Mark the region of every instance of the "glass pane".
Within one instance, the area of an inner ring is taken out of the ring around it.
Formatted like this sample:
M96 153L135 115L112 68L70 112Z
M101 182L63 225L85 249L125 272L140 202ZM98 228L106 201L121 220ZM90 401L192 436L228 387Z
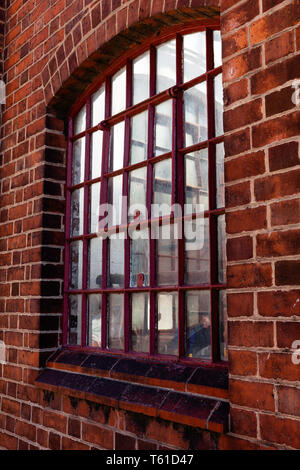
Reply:
M149 240L148 229L138 231L135 236L139 235L139 238L131 238L130 243L130 287L141 287L149 285Z
M83 246L83 241L75 241L70 244L70 270L69 289L82 289L82 266L83 258L82 260Z
M105 88L103 85L97 92L92 95L91 100L91 105L92 119L91 117L92 126L94 126L98 124L103 120L104 120L105 114Z
M205 149L185 155L184 158L185 184L185 204L187 205L185 208L185 214L196 213L209 209L208 186L208 149ZM200 205L202 207L196 207Z
M98 289L101 287L102 263L102 238L98 237L92 238L89 242L89 254L88 277L88 288L93 289Z
M186 293L186 355L189 357L193 357L207 359L211 359L211 324L210 301L210 291L190 291Z
M218 208L220 207L224 207L225 205L225 192L224 169L224 144L223 142L221 143L216 145L216 199L216 203Z
M122 174L117 176L109 179L108 182L108 203L112 205L112 213L109 221L109 225L118 225L121 223L121 219L122 213L121 214L122 194Z
M174 229L174 225L167 225L159 227L159 237L157 240L157 253L156 251L157 260L156 264L157 270L157 285L173 285L177 284L178 280L178 251L176 235L176 229Z
M108 349L123 349L123 333L124 329L123 322L124 314L123 316L124 308L124 301L123 294L109 294L108 297Z
M131 350L138 352L149 352L149 338L150 330L149 307L149 297L148 293L135 293L137 294L132 294L131 299Z
M84 181L85 169L85 137L83 137L73 142L73 149L72 172L72 184L75 185L80 183Z
M100 183L96 183L96 184L91 185L90 190L90 233L94 233L98 232L99 224L98 225L99 217L100 193Z
M81 345L81 317L82 295L70 295L69 298L69 344L76 345Z
M214 52L214 66L215 68L221 65L222 65L222 49L221 36L220 31L214 31L213 34L213 38L214 44L213 42Z
M71 195L71 236L78 236L83 234L84 212L84 189L80 187L80 189L73 191Z
M184 227L185 229L185 284L192 285L210 283L210 255L209 232L209 222L208 218L198 218L192 221L185 221Z
M205 31L201 32L185 35L183 39L184 55L184 83L196 77L201 75L206 72L206 36Z
M158 328L157 337L157 352L160 354L165 354L178 355L178 299L177 292L171 292L167 293L161 293L157 295L157 330Z
M110 152L110 159L109 170L114 171L119 169L123 167L124 151L124 132L125 130L124 121L120 122L111 128Z
M94 132L91 137L91 157L90 178L92 179L97 178L101 176L102 155L102 151L103 133L100 131L96 132Z
M133 164L143 161L147 159L147 151L148 129L148 112L146 111L135 116L131 120L131 132L130 155L130 163Z
M112 77L112 115L116 114L125 109L126 103L126 68L124 67Z
M226 230L225 215L222 215L218 217L218 279L220 283L225 283L226 281Z
M82 132L86 129L86 106L84 105L76 116L74 120L74 135L76 135Z
M149 53L148 51L133 61L133 104L141 102L149 97L149 76L150 64Z
M195 86L184 92L184 103L185 125L185 145L190 146L198 143L201 141L207 140L207 97L206 82L203 82Z
M157 207L153 207L153 216L157 217L160 215L164 215L169 214L171 210L172 200L172 159L167 159L155 164L154 167L153 197L153 205L161 205L161 208Z
M224 132L223 121L223 91L222 78L222 74L218 74L214 79L214 83L215 105L215 135L218 136L223 134Z
M101 347L101 295L96 294L88 295L88 345L94 347Z
M122 288L124 285L124 237L120 238L125 235L120 233L119 234L111 235L109 241L109 251L108 274L108 286L115 288Z
M133 171L129 173L129 187L128 218L131 222L137 214L138 210L140 214L139 219L146 219L146 199L147 177L147 167L143 167Z
M155 111L155 135L154 152L155 156L163 154L172 151L172 101L170 100L156 106Z
M157 47L157 75L156 92L158 93L176 84L176 40L171 40Z
M220 291L219 294L219 317L220 339L220 348L221 360L226 361L228 360L227 341L227 298L226 291Z

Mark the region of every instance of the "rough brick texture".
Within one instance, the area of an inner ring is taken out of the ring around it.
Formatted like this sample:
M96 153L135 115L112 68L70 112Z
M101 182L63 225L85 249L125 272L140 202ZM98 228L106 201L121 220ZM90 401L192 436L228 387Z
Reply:
M299 275L300 265L299 240L300 217L299 182L299 107L292 99L299 74L299 0L242 0L238 2L230 0L180 0L51 0L32 1L8 0L0 3L0 75L6 83L6 104L2 114L0 229L0 339L6 342L6 365L0 365L0 446L9 449L232 449L300 448L299 376L300 366L292 363L292 343L296 338L300 313ZM69 108L76 98L107 65L126 50L129 44L138 44L149 34L174 24L198 21L201 25L220 16L223 52L225 110L224 115L226 160L225 164L228 273L228 309L231 422L230 433L223 435L103 406L61 393L43 393L34 386L35 377L47 358L60 345L63 281L65 152L66 146L64 119Z
M299 232L300 212L299 143L300 111L294 96L299 77L299 33L300 1L258 0L238 3L222 0L221 5L221 23L223 31L223 53L225 109L224 115L226 155L225 168L227 210L228 306L230 394L232 426L231 431L237 436L282 448L299 448L298 432L299 420L299 366L292 362L293 342L300 339L299 323L299 263L300 251ZM249 187L251 199L247 201Z

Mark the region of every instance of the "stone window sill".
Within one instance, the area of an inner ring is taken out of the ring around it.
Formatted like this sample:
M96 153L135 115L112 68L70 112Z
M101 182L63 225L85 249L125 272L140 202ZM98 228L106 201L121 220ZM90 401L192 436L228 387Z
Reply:
M55 391L62 391L70 395L113 407L159 418L220 433L227 433L229 412L228 395L228 374L226 368L212 369L205 367L173 363L157 362L111 355L81 352L65 350L60 350L50 357L46 367L37 377L36 384L40 389Z

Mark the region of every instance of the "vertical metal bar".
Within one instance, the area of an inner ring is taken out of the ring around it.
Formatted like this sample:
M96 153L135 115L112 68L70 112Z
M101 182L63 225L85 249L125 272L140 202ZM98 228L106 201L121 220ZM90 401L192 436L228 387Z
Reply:
M130 348L131 312L130 307L130 297L128 293L124 293L124 348L125 352L128 352ZM128 289L130 282L130 239L128 235L128 229L125 234L124 245L124 287ZM125 117L125 135L124 158L123 169L129 165L130 153L130 142L131 124L130 117ZM128 221L128 183L129 175L127 171L123 171L123 195L124 207L122 207L123 214L122 219L122 224L127 225ZM126 70L126 108L130 107L132 103L132 61L127 61Z
M184 283L184 271L185 265L184 261L185 257L184 248L184 225L183 221L184 207L184 156L178 153L178 149L182 148L184 144L183 133L183 97L181 93L175 98L176 114L174 120L175 135L173 152L176 171L174 178L174 182L176 190L175 196L176 198L174 202L179 203L181 210L181 219L178 225L178 282L178 286L182 286ZM178 289L178 341L179 339L178 349L180 358L184 357L185 353L185 294L183 290ZM176 40L176 84L179 85L183 83L183 37L177 33Z
M83 233L85 237L83 241L83 264L82 283L82 287L86 292L87 286L87 276L88 254L88 240L86 236L89 230L89 193L90 187L85 184L84 187L84 214ZM81 342L82 346L86 346L87 340L87 297L86 293L83 293L82 298L82 335ZM84 181L89 180L90 168L90 134L86 132L85 135L85 164ZM86 105L86 129L90 128L91 124L91 100L89 96Z
M213 362L219 360L220 352L218 321L218 304L217 300L218 292L211 287L210 290L211 316L211 344L212 358ZM210 257L210 286L216 284L218 260L217 257L217 220L215 216L210 213L209 218ZM209 141L208 146L208 169L209 209L212 210L216 208L216 164L215 145ZM215 134L214 103L214 85L213 78L209 77L207 79L207 100L208 132L208 138L209 140L213 138ZM213 34L212 30L208 29L206 31L206 46L207 70L211 70L213 67Z
M73 147L71 139L73 135L73 119L69 117L68 128L68 133L69 141L68 139L67 158L67 176L66 187L70 187L72 180L72 147ZM62 332L62 339L63 345L67 345L68 341L69 308L68 294L64 293L64 310ZM65 240L65 255L64 278L64 290L67 290L69 286L70 264L70 246L69 242ZM70 237L71 207L71 192L67 188L66 193L66 211L65 234L66 240Z
M155 110L153 105L149 105L148 110L148 138L147 185L147 202L148 218L151 220L152 215L151 208L153 193L153 167L151 160L154 154L154 122ZM150 339L149 343L150 355L154 355L156 351L156 296L155 292L151 291L149 300L150 310ZM151 231L151 223L149 229L149 283L150 287L154 287L156 283L156 241L153 239ZM150 96L154 96L156 91L156 48L152 46L150 48L150 78L149 82L150 92Z
M106 128L103 132L102 166L101 175L102 173L101 188L101 193L100 200L102 205L107 204L107 199L108 181L105 175L108 172L110 143L110 130ZM102 294L102 312L101 335L101 348L106 350L107 344L107 321L108 317L107 310L107 298L104 292ZM102 287L104 290L107 286L107 271L108 249L108 242L107 238L103 238L102 245ZM105 84L105 119L109 118L111 111L111 82L110 78L107 78Z

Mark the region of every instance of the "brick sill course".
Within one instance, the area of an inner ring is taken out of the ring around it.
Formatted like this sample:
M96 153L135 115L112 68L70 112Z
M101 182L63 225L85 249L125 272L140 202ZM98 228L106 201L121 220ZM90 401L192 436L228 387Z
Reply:
M44 370L40 372L35 382L38 387L44 390L57 391L63 391L69 395L99 403L105 405L163 419L220 433L225 433L228 429L229 403L225 401L228 397L228 373L226 369L211 369L199 366L149 361L110 355L72 351L60 351L50 357Z

